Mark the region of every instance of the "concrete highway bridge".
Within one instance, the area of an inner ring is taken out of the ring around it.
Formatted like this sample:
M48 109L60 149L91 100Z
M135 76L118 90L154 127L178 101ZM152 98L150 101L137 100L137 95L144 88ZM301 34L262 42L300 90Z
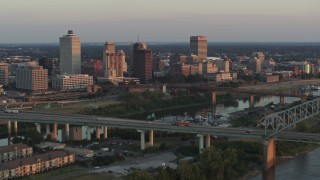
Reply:
M17 114L13 113L5 113L3 108L0 113L0 121L7 121L8 133L11 134L12 128L11 124L13 121L13 130L17 135L18 129L18 122L27 122L36 123L37 131L41 133L41 125L46 125L46 134L50 134L53 139L57 139L58 124L64 125L65 135L65 139L69 139L69 125L86 126L88 127L87 135L87 139L91 140L91 129L96 129L96 138L100 140L101 130L103 131L103 138L108 138L108 127L114 127L128 129L133 129L140 133L141 137L141 150L145 149L146 142L145 141L145 133L148 132L150 142L147 143L151 146L153 146L154 138L154 131L173 132L189 133L194 134L199 138L199 151L201 152L204 147L209 147L211 143L210 140L211 135L215 136L234 137L242 137L253 138L263 140L265 163L265 170L275 165L275 154L276 140L282 140L320 143L320 138L319 134L299 133L282 131L287 128L285 127L276 133L274 129L268 129L268 126L261 121L260 125L265 127L265 129L255 129L249 133L245 129L237 128L207 127L209 126L192 125L185 127L156 122L151 122L128 119L113 118L79 115L31 111L25 110L21 111ZM318 107L318 114L320 111L320 100L317 99Z

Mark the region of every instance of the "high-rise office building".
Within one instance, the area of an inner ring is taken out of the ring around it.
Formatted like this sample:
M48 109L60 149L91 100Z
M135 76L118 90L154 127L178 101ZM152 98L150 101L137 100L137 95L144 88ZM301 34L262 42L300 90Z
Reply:
M110 41L106 41L108 42L105 42L105 50L104 48L105 52L107 49L109 53L110 51L110 53L113 52L115 52L115 43Z
M22 89L34 92L44 92L48 90L48 71L47 69L43 69L42 66L21 66L16 72L16 88L18 89Z
M0 63L0 85L7 85L8 83L8 64L6 63Z
M44 67L43 68L48 70L48 75L51 76L53 69L53 64L54 64L52 59L45 57L41 58L38 60L39 67L40 66Z
M190 39L190 49L191 53L192 53L198 56L198 60L206 60L207 58L207 36L191 36Z
M66 74L80 74L81 72L81 49L80 38L74 35L73 31L69 30L67 35L65 35L62 37L60 37L60 73L61 75Z
M117 52L115 52L115 44L112 42L107 42L106 41L105 46L103 53L103 67L104 73L106 78L110 79L114 79L118 77L123 77L124 72L127 72L127 64L125 60L125 53L121 50L120 50Z
M100 60L94 60L92 59L88 62L83 63L82 68L82 74L87 74L94 77L102 77L104 76L104 72L102 68L102 61Z
M152 79L152 53L151 49L147 48L147 45L144 43L138 42L133 45L133 76L139 78L142 83L144 83L151 79Z
M251 56L250 60L249 61L248 68L252 70L256 73L258 73L262 72L262 65L265 59L265 55L261 52L254 52Z

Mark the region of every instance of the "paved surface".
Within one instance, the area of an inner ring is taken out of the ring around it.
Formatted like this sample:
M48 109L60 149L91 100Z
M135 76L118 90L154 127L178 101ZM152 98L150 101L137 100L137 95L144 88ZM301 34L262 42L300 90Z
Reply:
M111 172L116 175L122 175L120 176L127 175L125 174L131 171L129 170L133 168L138 169L145 170L151 168L158 168L162 166L162 163L166 163L171 162L176 160L176 156L170 151L154 155L146 155L146 156L131 160L131 161L106 167L99 167L99 169L95 169L90 172ZM178 166L174 163L169 163L169 166Z
M23 122L46 123L56 123L63 124L84 125L94 127L102 126L106 126L129 129L142 130L147 131L152 129L155 131L176 132L207 135L210 134L216 136L239 137L243 137L256 138L260 139L265 136L265 131L262 129L255 129L247 134L246 129L236 128L229 128L219 127L205 126L193 124L187 127L181 126L176 126L169 124L158 122L150 122L137 120L116 118L111 118L91 116L69 114L55 113L41 112L25 110L21 111L17 114L11 113L5 113L3 109L0 109L0 121L14 121ZM309 141L320 142L320 138L319 134L303 133L286 132L282 132L277 134L277 139L287 139L305 141ZM267 134L271 134L273 131L267 131Z

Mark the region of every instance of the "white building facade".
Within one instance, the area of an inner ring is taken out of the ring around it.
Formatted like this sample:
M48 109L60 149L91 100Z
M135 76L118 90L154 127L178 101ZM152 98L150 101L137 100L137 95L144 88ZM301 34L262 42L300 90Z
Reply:
M58 90L65 90L82 89L86 89L88 85L93 85L93 76L91 76L83 74L76 74L74 75L59 75L52 79L52 88Z

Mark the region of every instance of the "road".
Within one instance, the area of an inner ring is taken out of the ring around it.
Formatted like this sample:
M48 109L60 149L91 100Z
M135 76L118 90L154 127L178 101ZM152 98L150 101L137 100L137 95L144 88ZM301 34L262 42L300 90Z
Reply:
M64 124L83 125L95 127L96 126L108 126L128 129L143 130L147 131L152 129L155 131L176 132L198 134L206 135L209 134L216 136L237 137L261 138L264 137L265 133L264 129L253 129L253 131L249 133L246 132L246 129L238 128L229 128L206 126L199 125L193 124L187 127L181 126L176 126L169 124L158 122L150 122L130 119L112 118L91 116L83 115L79 115L56 113L43 112L24 110L19 112L19 114L7 113L0 109L0 120L3 121L33 122L36 123L53 123ZM284 131L276 135L278 139L286 139L302 141L309 141L320 142L320 138L319 134L288 132ZM271 131L267 131L267 134L271 134Z

